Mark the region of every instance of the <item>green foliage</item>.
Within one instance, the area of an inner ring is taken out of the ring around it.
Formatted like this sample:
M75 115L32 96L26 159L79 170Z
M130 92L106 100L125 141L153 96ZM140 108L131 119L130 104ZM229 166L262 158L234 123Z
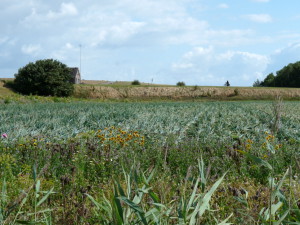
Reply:
M267 76L261 84L262 86L269 87L300 87L300 61L299 61L295 63L291 63L281 69L282 70L277 71L276 76L272 73Z
M19 69L18 73L15 74L15 78L13 86L15 90L23 94L27 95L34 94L32 95L55 96L69 96L74 92L74 87L71 81L71 72L69 68L64 64L56 60L50 59L44 60L39 60L34 63L29 63L24 67Z
M261 85L267 87L275 87L276 84L275 79L276 78L273 73L271 73L264 79L265 80L261 82Z
M4 82L4 87L5 87L9 88L14 89L14 81L10 80L2 80L3 84Z
M176 85L179 86L185 86L185 82L181 81L179 83L178 81Z
M290 64L278 71L275 79L275 83L277 87L300 87L300 60L299 62L293 63Z
M262 87L262 83L261 80L260 82L258 78L253 84L253 87Z
M136 80L135 80L130 84L135 85L140 85L141 84L140 81Z
M173 224L172 221L174 221L178 224L186 224L195 225L203 221L204 215L210 208L210 200L218 187L224 179L225 174L208 189L205 185L200 192L199 189L199 183L204 181L197 178L195 183L193 185L193 191L186 196L181 197L180 201L171 201L170 203L164 204L157 193L154 192L150 184L154 175L155 170L154 168L147 177L145 172L142 173L137 170L137 166L133 165L130 172L128 173L123 169L125 185L125 189L123 189L119 181L114 180L113 197L110 201L104 196L102 202L97 202L91 195L87 194L88 197L96 207L96 213L99 220L104 224L142 224L146 225L151 224ZM199 168L200 174L203 168ZM219 224L224 224L226 221Z

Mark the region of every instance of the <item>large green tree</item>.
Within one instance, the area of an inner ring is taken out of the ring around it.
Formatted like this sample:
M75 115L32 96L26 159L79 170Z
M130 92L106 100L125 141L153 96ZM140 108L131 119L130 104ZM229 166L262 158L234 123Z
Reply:
M269 87L274 87L275 85L275 78L276 78L273 73L270 73L264 80L261 84L262 86Z
M17 74L15 74L14 89L19 92L23 94L29 95L30 94L48 96L69 96L73 93L74 89L74 85L71 81L72 77L70 69L64 64L56 60L50 59L43 60L39 60L34 63L29 63L24 67L19 69Z
M299 61L295 63L291 63L281 69L282 70L277 71L276 76L272 73L267 76L260 84L261 86L270 87L300 87L300 61Z
M275 82L276 86L281 87L300 87L300 61L297 61L299 62L289 64L277 72L277 77L276 75Z

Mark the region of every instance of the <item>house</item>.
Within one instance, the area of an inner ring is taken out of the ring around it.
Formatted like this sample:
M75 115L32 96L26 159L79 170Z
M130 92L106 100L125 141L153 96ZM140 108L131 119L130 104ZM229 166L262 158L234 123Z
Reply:
M72 78L71 82L75 84L80 84L81 82L81 77L80 72L78 67L72 67L74 68L70 68L71 72Z

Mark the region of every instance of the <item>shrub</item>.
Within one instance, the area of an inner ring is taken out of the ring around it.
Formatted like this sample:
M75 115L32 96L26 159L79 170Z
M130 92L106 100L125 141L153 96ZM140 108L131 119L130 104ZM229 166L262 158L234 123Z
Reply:
M72 76L69 68L64 64L56 60L50 59L46 59L44 60L39 60L34 63L29 63L24 67L19 69L18 74L15 74L15 79L13 87L17 91L23 94L27 95L34 94L32 95L53 96L69 96L74 92L74 87L71 81Z
M140 85L141 83L137 80L135 80L130 84L135 85Z
M185 86L185 83L183 81L177 82L176 86L177 85L178 86Z

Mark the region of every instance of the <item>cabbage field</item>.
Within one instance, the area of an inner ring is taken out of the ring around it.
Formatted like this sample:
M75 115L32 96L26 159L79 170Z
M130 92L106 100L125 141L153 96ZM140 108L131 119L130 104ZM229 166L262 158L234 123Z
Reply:
M112 126L116 126L126 130L137 130L146 135L153 135L161 140L173 134L177 136L179 141L183 138L191 135L202 139L205 141L211 139L225 140L229 138L233 135L248 138L260 139L262 134L266 131L270 132L275 121L274 106L273 102L231 102L181 103L88 103L84 102L80 103L73 103L22 104L0 105L0 116L1 120L0 131L8 133L11 140L13 140L23 137L35 136L49 138L59 138L63 139L73 137L79 133L94 130L102 129ZM280 123L280 132L281 138L292 138L297 139L300 135L300 116L299 114L300 106L299 102L285 102Z
M0 105L0 132L2 136L0 142L0 184L2 188L0 202L0 224L36 223L47 224L247 224L290 224L300 222L300 187L299 183L300 161L300 103L296 101L285 102L277 101L212 102L140 102L122 103L80 102L56 103L4 104Z

